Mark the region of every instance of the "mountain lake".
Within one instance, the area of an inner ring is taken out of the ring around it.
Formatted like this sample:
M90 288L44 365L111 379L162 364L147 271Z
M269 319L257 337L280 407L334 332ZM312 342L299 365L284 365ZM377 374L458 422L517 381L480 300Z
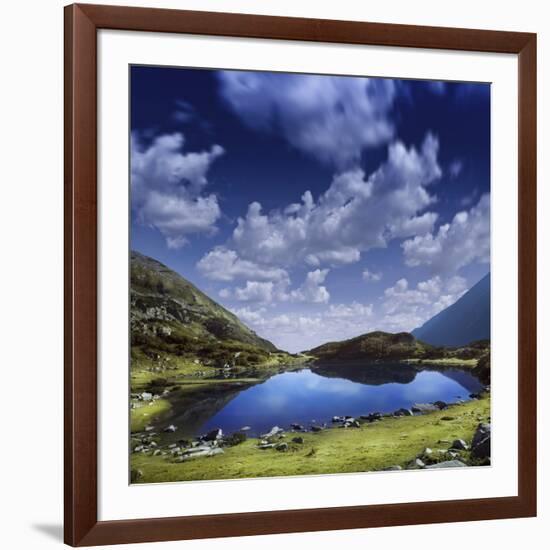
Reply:
M190 407L179 407L177 401L172 402L172 412L169 417L163 419L163 425L172 423L179 427L175 436L195 436L220 427L226 435L245 428L248 436L258 436L269 431L274 425L288 430L291 424L300 424L307 430L313 425L327 424L330 428L333 416L347 416L357 417L375 412L390 413L401 408L409 409L415 404L428 404L439 400L449 403L470 399L470 394L478 392L484 387L469 371L457 368L422 368L401 364L343 365L318 366L274 375L264 381L242 388L235 388L211 399L205 398Z

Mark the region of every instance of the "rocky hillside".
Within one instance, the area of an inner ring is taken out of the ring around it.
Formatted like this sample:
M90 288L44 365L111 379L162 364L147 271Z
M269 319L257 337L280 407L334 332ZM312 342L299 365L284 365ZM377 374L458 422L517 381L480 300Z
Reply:
M311 350L307 353L316 357L318 362L326 363L333 362L397 360L423 357L430 347L419 341L409 333L403 333L393 334L380 331L376 331L343 341L324 344Z
M489 273L453 304L429 320L423 325L412 332L415 337L430 344L438 346L463 346L473 341L490 339L490 274Z
M222 364L228 361L258 363L277 350L272 343L260 337L245 325L233 314L212 300L187 280L158 261L137 252L131 252L131 282L130 311L132 353L152 357L162 354L170 354L190 359L199 358L203 364Z

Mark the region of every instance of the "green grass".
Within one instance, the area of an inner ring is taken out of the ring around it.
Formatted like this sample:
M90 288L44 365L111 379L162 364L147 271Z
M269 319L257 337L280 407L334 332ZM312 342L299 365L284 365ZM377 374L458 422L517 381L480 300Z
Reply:
M481 399L453 406L446 410L415 417L386 418L379 422L363 425L358 429L332 429L317 433L298 434L304 438L304 445L291 443L292 435L288 432L285 440L291 447L285 454L272 449L259 451L256 447L258 441L252 438L237 446L226 448L223 455L181 463L176 463L164 457L135 454L131 455L131 468L142 471L140 482L147 483L190 480L226 479L376 471L392 465L404 466L427 447L435 451L448 448L452 440L459 438L470 442L479 422L490 420L490 400L488 396Z
M167 399L158 399L150 402L139 402L142 406L138 408L131 409L130 417L131 431L134 432L138 432L143 431L148 424L155 418L159 417L166 413L171 407Z

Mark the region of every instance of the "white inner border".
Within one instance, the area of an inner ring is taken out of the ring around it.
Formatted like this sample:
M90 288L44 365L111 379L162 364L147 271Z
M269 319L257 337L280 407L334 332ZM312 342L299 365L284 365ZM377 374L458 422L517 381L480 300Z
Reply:
M194 36L103 30L98 34L98 120L99 270L98 279L99 313L99 457L98 486L99 520L107 520L408 502L517 495L517 243L517 56L443 51ZM128 486L128 161L128 64L250 69L492 82L492 381L493 465L489 468L334 475Z

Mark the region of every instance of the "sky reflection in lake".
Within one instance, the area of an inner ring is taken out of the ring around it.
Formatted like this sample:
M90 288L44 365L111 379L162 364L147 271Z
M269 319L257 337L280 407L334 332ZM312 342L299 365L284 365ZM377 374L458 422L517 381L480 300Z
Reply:
M199 433L218 427L227 433L236 431L245 426L251 426L250 435L257 435L265 432L275 425L285 428L295 422L308 426L314 423L330 422L333 415L346 415L357 416L377 411L390 412L402 407L410 408L414 403L425 403L440 400L451 402L468 398L469 394L480 389L481 385L470 373L456 369L448 369L444 371L428 370L413 374L406 382L388 382L364 383L334 376L322 376L308 369L297 372L288 372L274 376L262 383L242 391L200 427Z

